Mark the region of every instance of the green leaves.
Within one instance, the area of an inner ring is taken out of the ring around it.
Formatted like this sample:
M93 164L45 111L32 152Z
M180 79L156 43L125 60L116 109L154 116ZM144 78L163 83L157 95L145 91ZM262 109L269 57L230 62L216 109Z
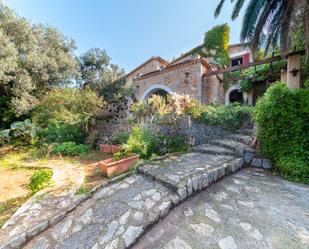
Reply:
M28 120L23 121L19 121L15 122L11 125L10 129L8 129L0 131L0 144L8 143L12 140L19 140L17 141L27 144L33 143L32 142L36 135L37 129L35 125L31 123L31 121L27 119Z
M204 46L200 49L204 56L208 58L212 58L218 63L222 65L228 65L229 63L229 57L227 52L229 44L229 37L230 29L228 25L226 24L222 24L224 25L218 25L214 27L210 30L205 33L204 42ZM199 53L199 50L195 52ZM215 50L215 53L211 52Z
M34 175L31 176L30 181L27 187L33 194L44 188L48 186L51 180L51 179L53 172L51 169L42 169L35 172Z
M84 155L88 153L90 149L90 147L89 145L81 144L77 144L74 142L65 142L58 145L54 148L52 152L55 154L59 154L58 153L65 155L74 156L80 155Z
M73 54L75 46L73 41L64 37L60 32L55 29L45 25L33 25L27 20L18 16L11 10L8 7L0 6L0 90L1 94L9 97L11 106L17 115L27 114L33 107L39 94L45 93L50 88L56 86L61 86L75 77L77 70L77 64Z
M309 92L305 90L295 90L287 88L285 84L275 84L269 88L265 94L258 102L255 109L254 117L258 124L258 137L260 141L260 149L263 155L276 162L277 169L290 179L299 180L309 179L309 110L308 106Z

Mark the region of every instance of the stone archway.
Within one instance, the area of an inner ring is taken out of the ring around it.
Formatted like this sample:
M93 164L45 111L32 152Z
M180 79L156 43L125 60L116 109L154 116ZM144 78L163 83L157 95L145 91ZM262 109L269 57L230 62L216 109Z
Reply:
M142 96L140 100L141 101L147 100L150 96L154 95L154 94L162 96L173 95L173 94L172 90L164 85L160 84L156 84L147 89L143 95Z
M232 86L226 91L225 96L225 104L227 105L232 103L235 102L243 103L244 101L244 99L243 94L238 86L234 85L235 86Z

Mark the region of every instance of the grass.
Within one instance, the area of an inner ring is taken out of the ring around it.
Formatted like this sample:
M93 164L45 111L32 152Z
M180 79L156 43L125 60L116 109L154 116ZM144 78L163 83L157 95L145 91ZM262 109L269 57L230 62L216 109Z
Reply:
M28 194L27 196L23 196L18 198L13 198L6 201L0 203L0 229L4 224L11 216L30 196Z
M65 156L55 156L51 157L39 156L36 149L32 147L8 148L0 147L0 175L6 175L0 186L0 227L2 227L6 220L15 213L20 206L32 196L32 192L27 187L30 181L30 177L36 172L41 169L46 169L46 165L57 163L65 162L77 165L79 167L83 167L86 175L84 183L76 193L77 194L84 194L89 192L93 188L102 183L106 178L97 165L99 161L112 156L112 155L103 153L99 151L92 150L86 155L73 157Z

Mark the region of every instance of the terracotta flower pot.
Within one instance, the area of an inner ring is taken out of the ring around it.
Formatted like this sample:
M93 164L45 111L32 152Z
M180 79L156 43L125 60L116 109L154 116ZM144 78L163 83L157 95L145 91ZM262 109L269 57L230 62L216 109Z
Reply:
M112 150L111 145L105 144L101 144L100 146L100 150L105 153L112 153Z
M120 151L121 150L121 146L119 145L115 145L101 144L100 146L100 150L105 153L116 153Z
M121 146L119 145L112 145L111 148L111 152L114 153L120 152L121 148Z
M128 170L134 163L138 161L140 156L138 155L131 155L131 156L124 158L118 161L115 161L114 158L110 158L99 162L99 165L102 171L109 177L115 174L122 173Z

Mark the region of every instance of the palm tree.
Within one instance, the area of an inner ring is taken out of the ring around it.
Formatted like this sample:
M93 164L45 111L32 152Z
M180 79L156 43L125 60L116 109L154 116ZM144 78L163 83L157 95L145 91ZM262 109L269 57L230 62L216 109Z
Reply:
M248 2L243 19L240 40L243 42L248 40L251 44L252 53L256 54L257 49L261 44L265 43L265 52L266 54L270 46L275 47L280 39L280 46L282 53L287 53L289 43L291 36L298 26L303 22L305 29L305 42L306 54L309 55L309 0L248 0ZM230 1L235 4L232 13L232 19L237 18L246 0L232 0ZM220 0L214 14L216 18L220 13L225 0Z

